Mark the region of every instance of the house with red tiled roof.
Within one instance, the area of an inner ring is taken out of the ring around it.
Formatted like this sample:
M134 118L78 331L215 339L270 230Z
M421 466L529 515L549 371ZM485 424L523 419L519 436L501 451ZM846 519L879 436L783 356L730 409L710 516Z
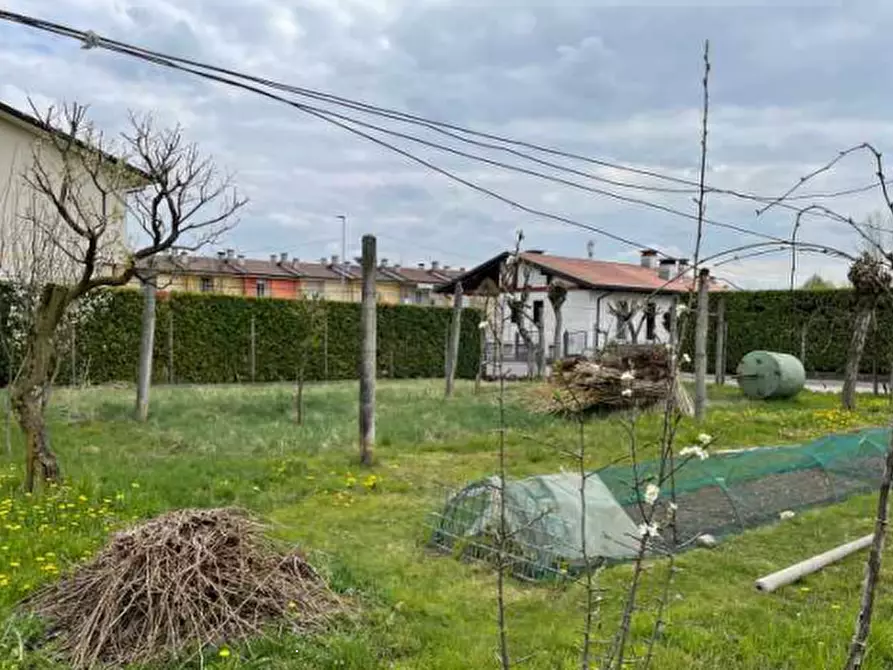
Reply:
M533 249L523 252L512 275L513 293L529 292L525 331L536 342L545 337L547 357L571 355L598 350L615 341L645 343L667 342L669 337L669 315L680 298L694 289L695 279L686 259L660 258L655 250L646 249L641 252L640 262L636 264L557 256ZM504 252L438 287L437 291L446 294L453 292L457 283L461 283L464 295L493 294L510 253ZM503 330L503 347L509 357L523 359L526 355L525 339L515 323L506 323ZM559 343L555 342L556 315L547 295L554 284L566 288L566 297L561 310L561 330ZM723 283L711 278L708 291L730 290Z

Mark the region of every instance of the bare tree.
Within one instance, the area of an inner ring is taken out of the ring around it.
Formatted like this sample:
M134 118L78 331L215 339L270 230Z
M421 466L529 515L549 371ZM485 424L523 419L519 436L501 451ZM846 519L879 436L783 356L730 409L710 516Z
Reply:
M13 409L27 439L26 489L33 490L38 463L42 479L56 482L60 477L57 459L50 448L46 429L45 410L58 352L59 331L68 315L99 289L124 285L140 275L156 255L178 249L197 250L231 227L232 215L247 202L238 196L228 176L219 174L213 162L184 140L180 128L157 130L150 118L130 117L130 130L116 142L110 141L88 121L85 107L76 104L50 109L38 118L45 131L24 174L30 201L12 238L19 246L8 251L5 262L13 281L22 287L27 325L22 348L20 370L10 389ZM128 253L123 227L126 212L139 225L140 239L135 250Z

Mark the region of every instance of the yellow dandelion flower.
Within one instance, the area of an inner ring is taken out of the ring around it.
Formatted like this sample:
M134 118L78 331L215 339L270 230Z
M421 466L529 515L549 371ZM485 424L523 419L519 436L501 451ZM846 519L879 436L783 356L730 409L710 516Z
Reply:
M226 647L224 647L219 650L218 655L222 658L226 658L230 656L231 654L230 650Z
M79 501L83 503L87 502L88 500L88 498L83 495L79 495L78 498Z
M10 567L16 568L20 567L20 563L16 561L13 561L9 563Z
M131 488L136 489L140 488L140 484L139 483L134 481L130 483Z

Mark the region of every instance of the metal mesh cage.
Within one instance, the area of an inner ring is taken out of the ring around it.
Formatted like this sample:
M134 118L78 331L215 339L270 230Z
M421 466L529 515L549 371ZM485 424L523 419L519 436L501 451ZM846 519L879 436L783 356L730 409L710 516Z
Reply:
M716 454L705 460L687 461L676 474L677 522L678 540L684 542L699 534L721 535L746 529L777 518L780 513L834 502L854 494L871 490L879 485L889 434L887 429L871 429L857 433L827 436L803 445L757 448ZM631 517L638 523L641 518L635 483L637 473L640 482L656 476L659 465L654 461L637 465L635 472L628 466L612 466L598 471L599 476Z

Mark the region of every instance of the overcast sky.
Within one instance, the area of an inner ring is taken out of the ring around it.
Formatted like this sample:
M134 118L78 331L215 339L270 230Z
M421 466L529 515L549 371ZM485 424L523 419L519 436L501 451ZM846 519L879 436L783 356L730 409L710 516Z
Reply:
M893 148L893 93L888 40L893 28L893 3L829 2L574 2L414 0L152 0L7 0L9 8L157 50L602 159L687 178L697 178L703 41L710 38L712 58L708 183L773 197L844 149L867 140L882 150ZM388 151L284 105L242 92L11 24L0 27L0 98L9 103L76 101L90 105L94 119L110 132L123 129L128 110L154 113L163 123L182 123L187 135L230 171L251 201L226 244L255 257L284 250L305 260L341 252L339 213L349 218L349 256L358 254L360 234L379 234L380 255L406 264L435 260L455 266L475 264L512 244L515 229L524 229L529 247L583 257L591 239L598 259L636 260L636 249L595 234L519 212ZM572 218L674 254L691 256L696 224L677 216L509 172L402 142L401 146L466 178L535 208ZM756 218L754 203L712 194L707 203L709 217L771 235L790 237L793 215L780 207ZM724 265L715 272L751 287L782 286L789 280L788 254ZM803 194L867 185L875 178L871 156L861 151L802 189ZM855 250L858 238L843 225L810 218L803 226L800 238ZM857 221L884 208L878 191L824 202ZM757 239L708 225L704 241L706 254ZM824 258L800 258L798 280L816 272L841 282L846 268ZM691 193L659 194L608 187L613 190L693 213ZM581 163L567 163L586 172L647 185L678 186Z

